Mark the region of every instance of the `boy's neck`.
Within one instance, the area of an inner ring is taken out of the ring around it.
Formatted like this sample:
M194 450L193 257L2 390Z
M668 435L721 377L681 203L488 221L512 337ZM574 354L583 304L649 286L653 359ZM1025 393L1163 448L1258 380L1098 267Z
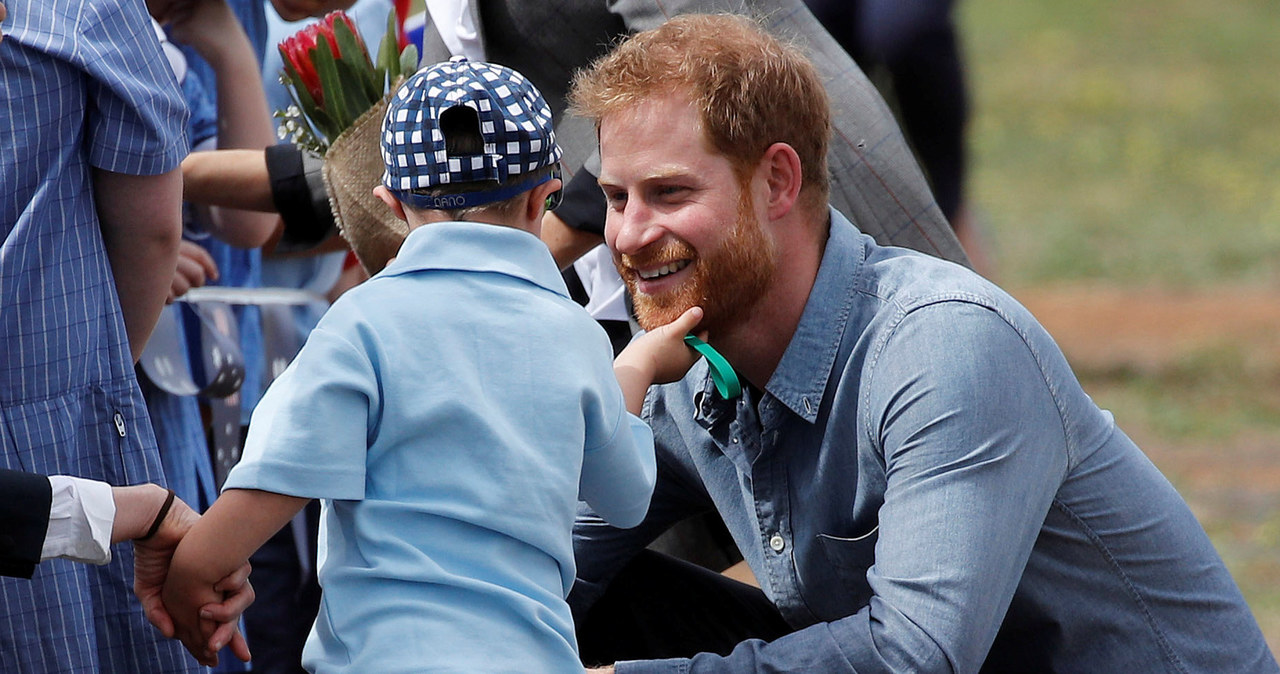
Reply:
M511 228L537 235L533 228L532 223L517 222L512 218L505 218L492 211L483 211L470 214L461 219L451 217L446 211L428 210L411 211L406 209L408 229L411 231L419 227L444 222L465 222Z

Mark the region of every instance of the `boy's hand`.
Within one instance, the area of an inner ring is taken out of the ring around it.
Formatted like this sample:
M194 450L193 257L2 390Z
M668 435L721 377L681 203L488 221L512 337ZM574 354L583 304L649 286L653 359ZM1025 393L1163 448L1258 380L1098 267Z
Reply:
M660 384L676 381L683 377L700 356L685 344L684 337L692 331L702 319L703 311L700 307L692 307L671 323L647 332L634 340L615 358L615 367L634 367L649 378L649 384Z
M689 309L673 322L650 331L632 341L614 360L614 372L622 391L628 412L639 417L648 387L656 383L666 383L680 379L700 356L685 344L684 337L702 320L703 312L699 306Z
M219 603L222 599L222 594L214 590L212 584L207 585L197 577L196 570L180 562L172 565L161 594L163 605L171 622L172 636L179 639L196 660L205 666L216 666L218 662L217 650L211 647L217 625L211 620L200 616L206 605Z
M252 567L247 563L214 585L214 590L224 596L222 603L202 605L199 614L207 628L210 624L215 627L211 634L206 634L206 645L214 653L229 645L233 654L243 662L250 662L251 656L246 640L239 630L239 619L241 615L255 599L255 592L247 580Z
M135 591L149 621L167 637L179 635L173 616L162 601L162 590L167 582L174 552L184 536L200 517L182 501L176 498L155 535L148 539L135 541ZM246 642L237 629L239 617L254 600L254 591L248 581L250 566L246 563L218 582L212 589L216 594L216 599L199 608L199 616L206 621L199 635L203 638L186 637L182 639L185 646L203 664L216 663L216 652L229 643L235 656L247 662L250 656Z

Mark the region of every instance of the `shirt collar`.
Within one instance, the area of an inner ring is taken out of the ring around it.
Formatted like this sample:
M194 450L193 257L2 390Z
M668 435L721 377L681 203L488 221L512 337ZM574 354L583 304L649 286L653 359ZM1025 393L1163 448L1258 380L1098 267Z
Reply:
M818 273L801 318L784 354L766 387L767 392L793 412L811 423L817 420L820 404L846 329L854 298L854 290L866 253L865 243L859 240L861 234L852 223L835 209L831 207L829 234Z
M469 222L441 222L420 226L410 232L395 259L378 275L390 276L425 270L453 270L498 273L522 279L568 298L567 287L546 245L537 237L527 232L506 226Z

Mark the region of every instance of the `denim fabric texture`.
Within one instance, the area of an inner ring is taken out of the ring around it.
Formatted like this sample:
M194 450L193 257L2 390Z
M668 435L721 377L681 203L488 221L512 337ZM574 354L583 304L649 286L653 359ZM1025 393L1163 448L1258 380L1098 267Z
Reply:
M694 512L717 508L763 589L796 632L770 643L747 641L729 655L619 664L617 672L750 672L754 671L875 672L1280 672L1247 605L1200 525L1174 488L1082 389L1056 345L1028 312L1004 292L964 268L903 249L877 246L832 209L830 234L815 286L789 347L763 392L750 388L737 400L720 399L702 362L680 382L651 389L644 415L654 429L660 475L646 523L625 532L581 516L574 534L580 576L571 599L577 614L600 593L610 574L668 525Z

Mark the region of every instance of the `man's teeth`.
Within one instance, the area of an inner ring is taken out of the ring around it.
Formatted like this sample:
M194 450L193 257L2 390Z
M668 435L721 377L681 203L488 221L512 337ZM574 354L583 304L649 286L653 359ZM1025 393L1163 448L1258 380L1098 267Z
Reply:
M650 280L674 273L683 269L689 264L689 260L680 260L650 271L639 271L638 274L642 280Z

